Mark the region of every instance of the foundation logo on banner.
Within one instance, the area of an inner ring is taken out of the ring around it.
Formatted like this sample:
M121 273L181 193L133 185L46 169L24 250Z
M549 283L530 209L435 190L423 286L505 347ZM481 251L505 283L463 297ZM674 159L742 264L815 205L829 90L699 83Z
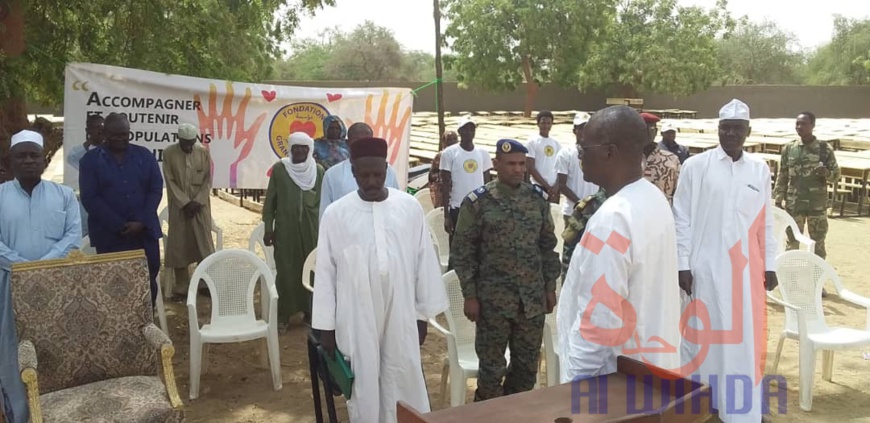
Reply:
M315 139L324 136L323 119L330 114L325 107L317 103L309 102L300 102L283 106L274 116L271 122L269 133L270 144L273 151L278 158L289 157L289 147L287 141L290 134L297 132L303 132Z

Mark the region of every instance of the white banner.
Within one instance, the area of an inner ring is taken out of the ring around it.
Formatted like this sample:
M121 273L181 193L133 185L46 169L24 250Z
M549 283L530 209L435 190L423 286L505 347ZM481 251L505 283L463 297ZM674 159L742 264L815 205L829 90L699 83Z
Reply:
M213 188L263 189L267 186L270 168L277 161L288 154L287 138L291 132L304 131L316 139L324 135L323 120L328 115L338 115L347 127L356 122L364 122L373 127L374 135L389 141L389 161L396 170L401 188L406 187L413 97L410 88L358 88L344 89L278 86L205 79L96 64L73 63L66 66L65 77L64 120L64 151L67 155L74 146L84 143L86 117L91 114L125 113L131 122L132 143L149 148L161 163L163 150L176 142L179 123L192 123L200 128L202 144L211 151ZM64 171L64 184L78 189L78 171L67 162Z

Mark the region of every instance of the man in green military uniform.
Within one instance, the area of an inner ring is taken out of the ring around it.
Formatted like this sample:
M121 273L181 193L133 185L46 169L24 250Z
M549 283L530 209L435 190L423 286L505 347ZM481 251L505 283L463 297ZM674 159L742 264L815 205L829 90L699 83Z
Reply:
M828 230L826 211L827 207L827 184L838 182L841 174L833 150L826 142L817 140L813 133L816 119L814 113L803 112L797 116L796 129L800 139L784 146L781 154L780 167L775 186L775 200L778 207L783 208L793 217L802 233L806 224L809 237L815 241L815 255L826 258L825 240ZM790 228L787 228L788 250L795 249L799 246Z
M564 277L570 264L571 257L585 230L585 225L607 198L605 191L599 187L598 192L583 199L575 205L572 215L568 217L564 231L561 235L563 238L562 271Z
M538 361L542 340L545 314L551 313L556 303L556 281L560 273L560 262L555 249L557 242L546 192L523 181L526 169L526 147L514 140L499 140L494 166L499 178L469 193L461 205L451 250L451 258L465 298L464 312L467 318L476 323L475 349L479 359L478 385L475 402L533 389L537 379ZM510 366L506 367L505 350L509 344L511 349Z

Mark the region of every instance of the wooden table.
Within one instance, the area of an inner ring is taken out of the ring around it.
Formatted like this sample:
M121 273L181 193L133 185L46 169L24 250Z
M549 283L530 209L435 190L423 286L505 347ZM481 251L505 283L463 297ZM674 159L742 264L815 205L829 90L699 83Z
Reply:
M857 215L860 216L864 200L867 195L867 190L868 178L870 178L870 158L856 157L851 157L843 155L841 151L836 151L837 162L841 170L841 176L861 180L861 185L859 189L859 199L857 209Z
M617 373L577 383L575 387L572 383L531 391L425 414L421 414L403 402L397 405L398 423L480 423L487 422L510 423L548 423L651 422L686 423L706 422L710 417L710 390L708 386L683 379L666 381L654 375L650 367L627 357L619 356ZM590 403L607 406L590 413ZM600 393L597 399L594 394L597 385ZM634 398L633 407L629 407L630 396ZM677 391L681 394L681 398L676 398Z

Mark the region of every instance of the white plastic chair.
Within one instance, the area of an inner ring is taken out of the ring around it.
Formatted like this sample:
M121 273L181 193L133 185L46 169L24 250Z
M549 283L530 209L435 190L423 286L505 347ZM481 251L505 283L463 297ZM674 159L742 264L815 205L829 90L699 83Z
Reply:
M442 276L449 300L449 308L445 315L449 329L443 327L434 319L430 319L429 323L446 338L449 356L444 359L441 378L441 393L442 403L446 396L448 381L450 386L450 401L451 407L465 405L468 378L477 378L478 368L478 359L475 349L475 343L476 325L464 316L464 297L462 293L459 279L454 271L452 270ZM509 364L509 348L506 352L506 358Z
M162 331L163 331L168 337L169 333L164 303L162 290L160 282L161 275L158 271L157 280L157 286L158 290L155 303L155 306L158 317L158 320Z
M203 345L209 343L232 343L243 342L262 338L266 340L273 385L276 391L282 388L277 327L277 303L278 297L273 274L266 264L252 252L238 249L229 249L219 251L209 256L198 265L191 280L204 281L208 287L212 305L210 322L199 327L196 304L197 284L190 283L187 304L189 316L190 336L190 400L197 399L199 392L199 385L202 366L207 357L203 357ZM261 284L260 289L264 299L261 303L263 320L256 319L254 307L254 293L258 280Z
M768 297L773 301L785 307L785 320L784 331L780 334L771 374L775 374L785 338L795 339L799 340L800 409L810 412L812 405L812 393L817 352L821 350L823 354L822 375L824 380L831 382L834 351L841 350L852 350L870 346L870 300L843 288L842 282L832 267L821 258L810 252L795 250L780 254L776 259L779 288L782 299L777 298L768 293ZM868 310L867 325L864 330L841 327L829 327L826 323L821 298L821 293L824 283L830 279L837 287L840 298Z
M166 206L158 213L158 218L161 229L164 235L160 240L160 246L164 256L164 263L166 254L165 241L168 234L168 206ZM211 231L215 233L215 248L217 252L223 249L223 232L221 228L217 226L212 218L211 227ZM166 298L170 297L174 289L175 281L175 277L174 272L166 272L165 283L166 287L163 291L169 293L164 297Z
M802 233L794 219L784 210L777 207L773 207L774 228L776 232L777 248L777 255L781 254L786 251L788 239L786 229L790 227L796 239L800 244L798 249L814 253L815 249L815 241Z
M274 247L266 246L263 241L263 238L265 234L265 226L262 221L252 232L249 238L248 246L248 250L256 254L267 263L268 267L272 270L273 274L277 274L277 269L274 257Z
M562 235L565 229L565 224L563 216L562 207L558 204L551 204L550 207L551 216L555 227L554 233L557 239L557 245L555 250L559 255L561 257L563 250L564 241Z
M448 266L450 251L449 236L444 228L444 210L442 206L427 213L426 217L426 221L429 227L430 233L434 239L437 248L436 249L442 269L442 273L446 271Z
M314 290L311 279L315 271L316 265L316 261L317 249L315 248L310 252L303 265L302 280L302 285L313 294Z
M424 188L413 195L418 201L421 205L423 207L424 213L428 213L435 209L433 205L429 188Z

